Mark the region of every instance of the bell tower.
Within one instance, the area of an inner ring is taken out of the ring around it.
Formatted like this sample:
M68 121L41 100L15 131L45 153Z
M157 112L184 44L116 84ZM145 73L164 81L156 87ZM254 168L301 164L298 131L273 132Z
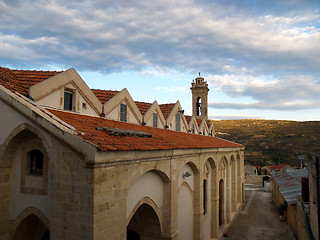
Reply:
M192 113L196 118L197 119L203 119L203 118L207 119L208 117L208 106L207 97L209 90L207 82L203 80L205 79L200 75L199 71L199 76L194 80L193 80L191 88L190 88L192 92Z

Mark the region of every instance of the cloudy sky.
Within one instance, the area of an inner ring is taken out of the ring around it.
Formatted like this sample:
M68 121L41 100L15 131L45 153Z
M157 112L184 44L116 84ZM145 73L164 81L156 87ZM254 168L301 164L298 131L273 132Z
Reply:
M95 0L80 1L70 0L0 0L0 66L16 69L63 70L74 67L91 88L120 90L126 87L134 99L140 101L166 103L179 101L187 114L191 114L191 101L190 84L200 71L209 84L209 116L214 119L258 118L301 120L320 120L320 0L197 0L125 0L121 1Z

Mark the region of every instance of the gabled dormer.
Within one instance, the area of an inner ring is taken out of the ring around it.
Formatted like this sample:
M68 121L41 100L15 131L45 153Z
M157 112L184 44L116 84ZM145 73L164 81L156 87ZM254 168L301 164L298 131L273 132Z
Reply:
M167 109L164 115L165 117L167 114L166 121L166 128L170 130L178 131L183 132L187 132L188 130L188 125L185 117L183 113L185 112L183 111L179 101L177 101L173 106L169 114L167 115L168 112ZM164 105L160 105L161 110L164 109Z
M194 115L192 116L185 116L188 123L188 132L194 134L198 134L199 132L199 127L195 116Z
M45 80L30 87L28 93L29 97L39 104L45 107L53 108L61 110L71 111L83 114L96 116L100 116L102 112L102 106L100 102L84 81L76 71L76 70L72 68L68 70L51 77Z
M209 133L209 137L210 136L214 137L215 135L215 130L213 122L212 122L209 120L207 120L208 129Z
M143 124L145 124L147 126L161 128L165 128L165 119L158 103L155 101L151 104L152 103L137 102L136 100L136 105L137 105L142 115L143 119Z
M199 119L197 120L199 127L199 134L207 136L209 135L209 130L206 119Z
M131 123L142 124L142 115L139 110L137 106L126 88L123 89L123 90L113 96L113 97L103 104L103 112L105 117L118 121L128 122Z

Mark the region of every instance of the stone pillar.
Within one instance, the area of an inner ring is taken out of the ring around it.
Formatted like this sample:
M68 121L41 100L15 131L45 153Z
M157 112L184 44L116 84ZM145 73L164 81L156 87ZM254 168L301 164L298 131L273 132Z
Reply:
M212 170L212 174L211 195L211 238L218 238L219 228L219 184L217 170L215 169Z
M10 215L9 211L10 207L10 178L11 168L7 167L4 167L0 166L0 239L7 240L9 240L11 229L11 227L9 219Z
M232 198L231 196L232 204L232 212L235 212L237 209L237 183L236 178L237 180L236 167L236 163L233 158L233 161L231 163L231 172L232 178L231 176L232 192L231 190Z
M241 166L242 162L240 158L240 155L237 155L236 165L237 167L237 202L240 203L242 202L242 185Z
M202 239L203 232L202 220L203 213L202 208L202 193L203 195L202 188L202 181L199 180L203 178L201 173L199 174L195 174L194 179L194 188L193 195L194 215L194 240L198 240Z
M229 163L226 167L226 182L225 180L226 188L226 223L228 223L230 222L231 214L231 188L230 190L231 182L230 166Z

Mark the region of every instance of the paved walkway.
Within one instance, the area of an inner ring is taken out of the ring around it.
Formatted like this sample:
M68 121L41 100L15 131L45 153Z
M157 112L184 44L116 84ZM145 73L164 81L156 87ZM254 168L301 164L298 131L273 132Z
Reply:
M221 239L228 240L274 240L278 239L285 240L294 240L296 239L293 234L286 222L280 222L279 217L278 211L276 207L270 197L270 193L264 192L263 188L255 187L246 187L245 193L246 199L245 204L243 208L232 224L228 237L224 237Z

